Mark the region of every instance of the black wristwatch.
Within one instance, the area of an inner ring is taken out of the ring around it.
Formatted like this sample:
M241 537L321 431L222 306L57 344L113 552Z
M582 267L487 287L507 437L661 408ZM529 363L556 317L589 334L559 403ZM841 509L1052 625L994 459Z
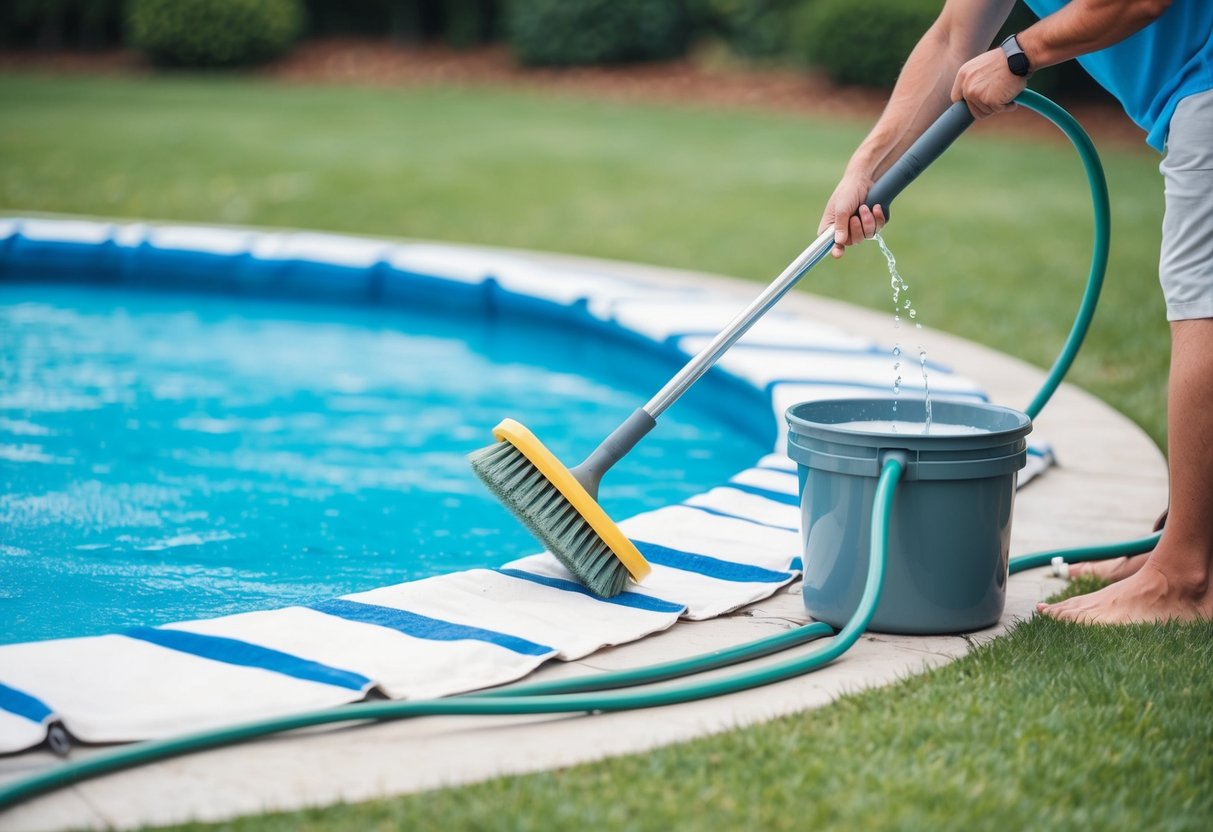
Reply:
M1001 47L1007 59L1009 69L1015 76L1026 77L1030 75L1030 67L1028 58L1020 46L1016 35L1013 34L1002 42Z

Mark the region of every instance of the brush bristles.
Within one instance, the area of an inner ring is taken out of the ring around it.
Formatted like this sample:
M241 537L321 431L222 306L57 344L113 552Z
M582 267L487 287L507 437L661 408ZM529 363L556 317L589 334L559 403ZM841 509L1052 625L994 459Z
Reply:
M518 517L521 521L558 560L596 595L611 597L623 591L628 581L628 570L578 511L525 455L508 441L502 441L468 455L474 471L496 497Z

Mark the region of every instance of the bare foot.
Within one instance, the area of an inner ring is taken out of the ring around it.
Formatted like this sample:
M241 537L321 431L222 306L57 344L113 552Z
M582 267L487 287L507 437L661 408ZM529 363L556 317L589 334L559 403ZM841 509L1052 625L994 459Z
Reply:
M1111 583L1120 581L1138 572L1149 558L1149 552L1133 556L1114 558L1109 560L1074 563L1068 565L1068 577L1072 579L1083 576L1092 576Z
M1037 612L1057 619L1092 624L1152 623L1170 620L1190 621L1213 618L1213 590L1207 581L1185 582L1168 576L1153 563L1147 561L1133 574L1096 592L1074 597L1052 605L1042 603L1037 605Z

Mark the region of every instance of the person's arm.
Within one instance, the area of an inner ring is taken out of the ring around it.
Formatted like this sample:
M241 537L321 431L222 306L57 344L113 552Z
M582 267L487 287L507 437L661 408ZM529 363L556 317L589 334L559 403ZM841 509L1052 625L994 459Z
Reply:
M1013 100L1026 86L1027 78L1011 74L1002 47L987 48L1010 11L1014 0L948 0L939 18L911 53L880 120L852 157L823 215L818 232L835 225L834 257L841 257L846 247L874 235L886 218L862 205L872 184L952 101L965 100L976 118L984 118L1014 107ZM1074 0L1016 35L1033 71L1121 42L1162 15L1172 0Z
M841 257L846 247L872 236L885 220L878 208L875 214L862 204L874 182L951 103L950 95L960 67L987 48L1011 10L1015 0L948 0L938 18L919 41L905 63L888 102L879 120L851 157L838 186L828 201L819 226L819 233L831 225L835 227L834 257Z
M1068 4L1019 33L1016 38L1033 71L1060 63L1112 45L1130 36L1162 15L1170 5L1171 0L1072 0ZM966 99L975 117L983 118L1005 110L1026 84L1026 79L1009 73L1005 55L997 46L970 60L960 68L951 91L951 100Z

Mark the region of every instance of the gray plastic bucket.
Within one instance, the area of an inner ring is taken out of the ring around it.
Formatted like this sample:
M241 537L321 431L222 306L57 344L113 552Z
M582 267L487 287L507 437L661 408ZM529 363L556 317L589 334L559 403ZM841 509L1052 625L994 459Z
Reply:
M968 425L981 430L980 434L947 435L862 430L840 426L855 421L925 422L925 404L922 400L852 399L805 402L787 409L789 457L798 464L804 568L803 596L812 617L841 628L856 610L866 578L875 488L883 462L892 451L905 454L907 464L892 507L888 560L881 598L869 628L891 633L934 634L976 630L996 624L1004 609L1013 503L1017 473L1026 463L1026 435L1031 431L1031 419L1016 410L982 403L933 401L933 425Z

